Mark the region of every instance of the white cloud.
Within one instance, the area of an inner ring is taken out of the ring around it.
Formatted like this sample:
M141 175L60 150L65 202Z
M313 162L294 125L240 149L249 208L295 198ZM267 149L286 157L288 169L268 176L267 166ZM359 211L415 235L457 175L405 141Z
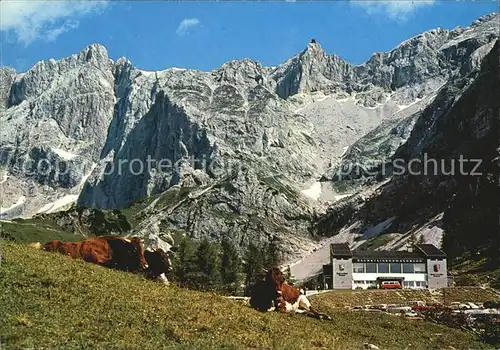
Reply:
M68 0L60 1L19 1L5 0L0 2L0 30L14 34L18 41L27 45L38 39L42 39L50 41L54 40L63 33L78 27L79 22L73 18L85 15L95 11L101 10L107 6L107 1L72 1Z
M189 29L199 25L202 23L196 18L186 18L181 21L176 31L177 34L181 36L188 33Z
M434 0L404 0L400 1L392 0L355 1L350 1L355 4L364 8L368 13L373 15L377 15L385 13L387 15L392 19L399 20L403 21L407 19L409 14L413 12L422 7L429 6L434 4Z
M79 25L79 21L73 20L69 20L65 22L64 21L63 25L57 28L51 29L46 32L45 36L46 40L50 41L54 41L58 36L73 29L76 29Z

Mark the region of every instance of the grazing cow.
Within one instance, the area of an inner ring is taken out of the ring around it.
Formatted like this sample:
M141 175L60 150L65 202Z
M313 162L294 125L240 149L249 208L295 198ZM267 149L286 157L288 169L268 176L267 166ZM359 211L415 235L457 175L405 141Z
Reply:
M93 238L80 242L62 242L58 240L51 241L45 244L42 249L46 251L54 251L76 258L82 259L87 262L91 262L99 265L126 271L141 271L149 267L144 254L144 249L140 238L134 237L130 239L110 235Z
M254 288L250 302L253 307L261 311L265 311L264 306L274 303L276 310L282 312L290 312L303 313L308 316L314 317L319 319L332 320L332 318L326 314L320 313L313 308L310 302L305 295L301 294L297 288L293 287L286 283L283 273L277 268L275 267L268 270L264 279L265 280L258 281L259 288ZM257 299L253 303L252 301L253 297ZM255 306L261 306L259 308Z
M145 271L146 276L150 278L159 280L168 286L169 282L166 276L166 274L172 271L172 264L168 252L163 251L163 250L159 248L154 251L145 250L145 257L149 266Z

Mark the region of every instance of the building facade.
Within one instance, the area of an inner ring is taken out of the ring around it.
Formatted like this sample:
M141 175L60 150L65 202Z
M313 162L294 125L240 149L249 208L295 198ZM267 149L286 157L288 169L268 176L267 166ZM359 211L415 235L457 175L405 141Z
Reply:
M403 288L443 288L448 286L447 262L445 253L433 245L429 244L417 244L409 251L351 251L350 247L346 244L331 244L330 257L331 263L323 266L324 285L326 289L333 289L380 288L384 281L398 281Z

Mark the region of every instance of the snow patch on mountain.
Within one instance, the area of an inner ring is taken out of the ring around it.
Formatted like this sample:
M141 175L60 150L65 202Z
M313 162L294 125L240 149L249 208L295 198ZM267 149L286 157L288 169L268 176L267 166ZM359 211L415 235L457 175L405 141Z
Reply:
M0 180L0 184L4 183L8 178L8 172L6 171L3 173L2 180Z
M55 153L63 159L66 160L71 160L76 157L78 157L78 155L61 149L59 148L51 148Z
M417 98L412 102L408 104L403 104L397 105L398 110L403 110L413 105L414 105L423 100L422 98ZM434 96L435 98L435 95Z
M20 196L15 203L10 206L6 208L2 207L0 207L0 215L3 214L4 214L20 206L25 203L26 199L26 197L24 196Z
M349 148L349 146L345 146L345 148L344 146L341 154L340 157L344 156Z
M310 188L306 189L301 191L304 195L316 201L317 200L320 198L321 194L321 182L316 182L312 184Z
M77 202L79 194L68 194L62 196L51 202L46 204L39 209L36 213L38 214L45 213L52 213L66 209L68 206ZM83 187L85 183L89 177L93 172L97 165L97 163L93 163L91 166L90 171L83 176L80 182L76 187L79 192Z
M49 203L43 206L37 213L37 214L44 213L53 213L59 210L61 210L76 202L78 198L78 195L67 195L62 197L51 203Z

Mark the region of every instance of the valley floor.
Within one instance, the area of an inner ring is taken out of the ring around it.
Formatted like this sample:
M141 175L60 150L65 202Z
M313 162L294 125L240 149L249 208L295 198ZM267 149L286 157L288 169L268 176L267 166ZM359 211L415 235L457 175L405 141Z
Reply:
M210 293L197 292L172 286L168 287L145 280L139 276L111 270L58 255L35 250L24 245L0 240L1 261L0 270L0 348L15 349L28 347L37 348L127 348L155 349L169 347L180 348L300 348L361 349L364 342L371 343L383 349L443 349L451 346L457 349L471 348L478 349L490 347L471 334L431 323L413 321L388 315L347 312L337 307L342 299L349 295L366 296L355 291L323 293L310 299L323 311L333 315L333 322L327 322L296 315L258 312L241 303Z

